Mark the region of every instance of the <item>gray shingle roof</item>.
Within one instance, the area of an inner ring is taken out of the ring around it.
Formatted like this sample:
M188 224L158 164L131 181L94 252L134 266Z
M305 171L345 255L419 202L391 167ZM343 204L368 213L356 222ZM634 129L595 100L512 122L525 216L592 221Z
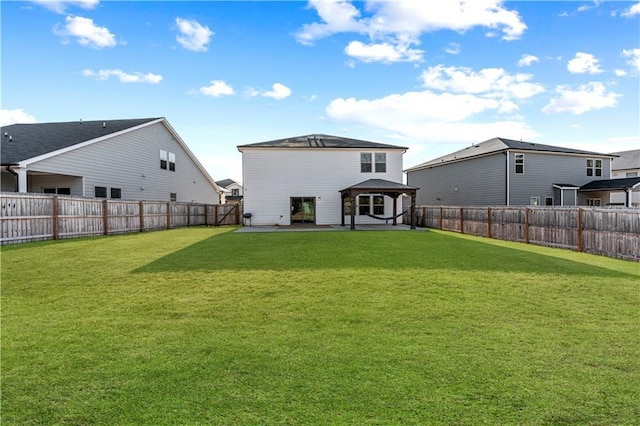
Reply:
M409 148L398 146L348 138L323 134L310 134L282 139L243 145L239 145L237 149L248 148L257 148L261 147L270 148L292 148L296 149L311 148L355 148L378 149L400 149L405 150Z
M130 119L62 122L24 124L15 124L1 127L0 139L1 165L9 165L58 150L124 130L159 119L160 118L144 118L140 119Z
M635 169L640 168L640 149L635 150L616 152L612 154L619 156L619 158L615 158L612 162L612 170L616 170Z
M400 183L392 182L387 180L381 179L370 179L351 186L342 190L345 191L351 189L381 190L417 190L417 187L410 186Z
M231 179L222 179L224 180L216 181L216 184L220 187L225 188L237 182Z
M609 154L605 154L563 147L533 143L502 138L493 138L441 157L417 165L406 170L411 171L447 163L471 158L483 155L500 152L508 150L516 150L559 153L589 155L598 156L610 156Z
M640 186L640 177L635 177L633 178L612 179L604 180L595 180L588 183L580 187L580 191L599 191L603 190L607 191L618 190L626 190L635 187Z

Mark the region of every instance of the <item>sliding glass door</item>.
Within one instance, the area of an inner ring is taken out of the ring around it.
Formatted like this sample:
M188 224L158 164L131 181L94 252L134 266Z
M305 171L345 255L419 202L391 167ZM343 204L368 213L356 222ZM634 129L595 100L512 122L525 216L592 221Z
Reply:
M291 224L315 224L315 197L291 197Z

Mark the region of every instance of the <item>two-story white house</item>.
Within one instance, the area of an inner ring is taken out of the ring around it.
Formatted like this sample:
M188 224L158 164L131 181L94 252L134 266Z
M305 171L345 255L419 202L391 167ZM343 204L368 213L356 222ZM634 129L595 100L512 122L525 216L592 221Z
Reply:
M382 219L398 218L402 211L402 194L408 194L415 202L415 189L403 184L403 155L407 148L386 144L321 134L308 135L238 146L238 150L242 153L243 168L244 212L251 215L253 225L284 225L307 224L319 225L346 224L380 224Z

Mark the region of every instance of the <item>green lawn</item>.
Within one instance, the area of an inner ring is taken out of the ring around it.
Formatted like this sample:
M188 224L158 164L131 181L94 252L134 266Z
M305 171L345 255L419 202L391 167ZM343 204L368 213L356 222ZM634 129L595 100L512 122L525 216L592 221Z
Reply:
M28 244L1 248L2 424L132 425L187 424L257 425L278 424L400 424L508 424L541 425L545 424L638 425L640 410L640 264L579 253L433 231L385 232L232 233L233 228L192 228L109 237Z

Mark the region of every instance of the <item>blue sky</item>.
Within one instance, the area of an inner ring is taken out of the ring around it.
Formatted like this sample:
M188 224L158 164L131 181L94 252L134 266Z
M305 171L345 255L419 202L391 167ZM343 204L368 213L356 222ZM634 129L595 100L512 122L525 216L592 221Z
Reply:
M165 117L216 180L228 178L242 180L239 145L313 133L331 134L410 147L403 160L406 168L496 136L604 152L640 149L640 2L450 0L326 1L115 1L79 0L75 1L4 1L0 4L2 48L0 123L39 122Z

